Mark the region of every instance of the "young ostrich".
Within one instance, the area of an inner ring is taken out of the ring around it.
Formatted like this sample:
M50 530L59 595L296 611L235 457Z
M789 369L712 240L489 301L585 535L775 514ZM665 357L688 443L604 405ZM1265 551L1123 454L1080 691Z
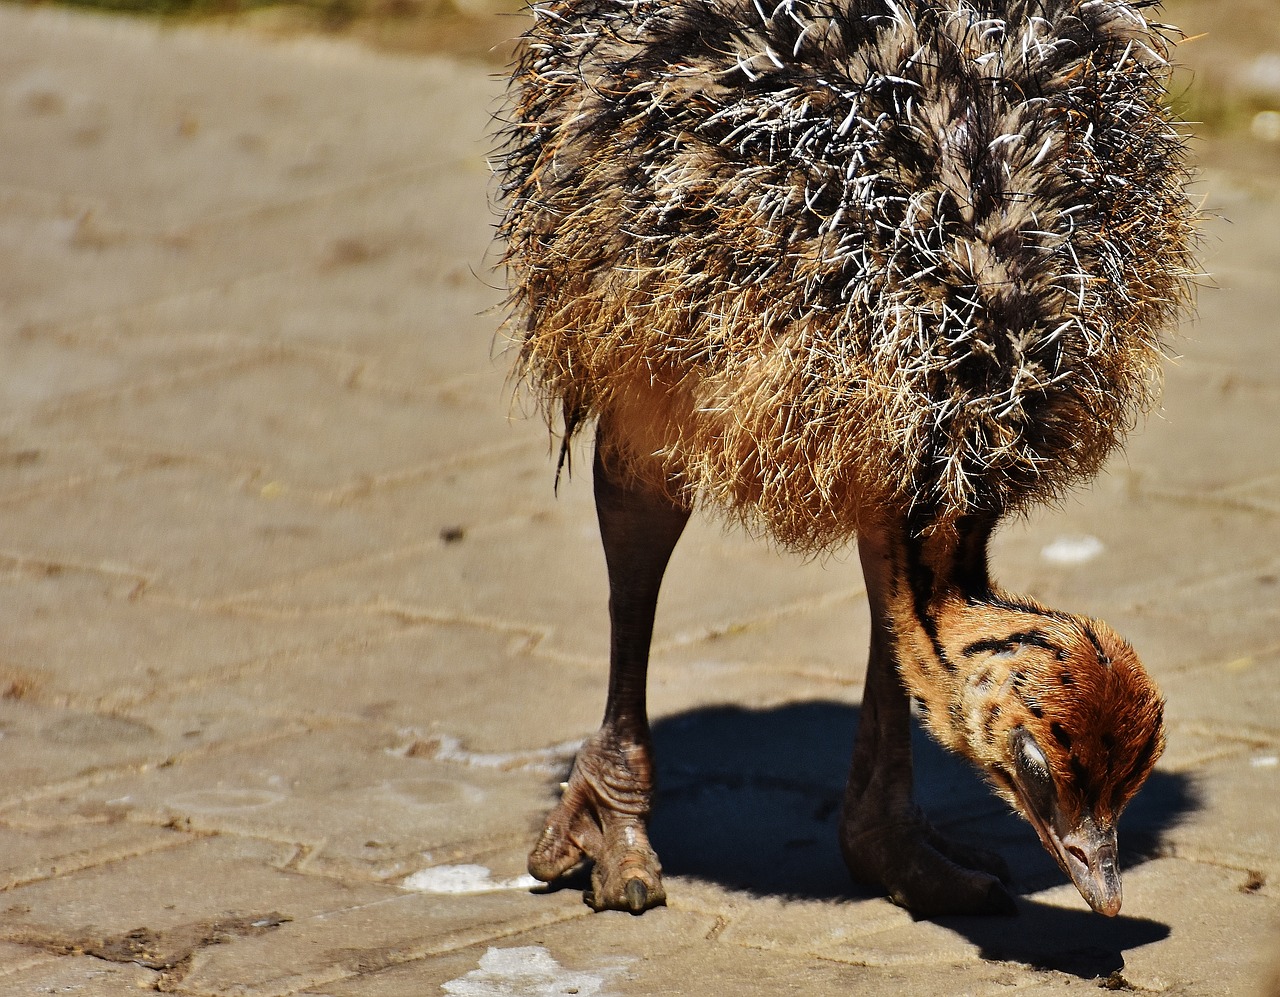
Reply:
M1170 31L1117 0L679 0L545 0L515 68L500 171L513 315L522 344L521 371L569 438L595 420L594 489L610 584L611 660L604 724L586 744L528 862L533 876L551 882L587 859L594 862L591 905L637 912L665 902L659 862L646 836L654 779L644 687L659 580L695 503L720 507L789 548L820 552L857 537L873 622L866 690L841 820L840 844L852 876L919 914L1013 911L1002 860L942 838L912 805L909 699L939 742L974 761L999 794L1024 816L1094 910L1114 916L1122 905L1115 822L1163 750L1162 698L1129 645L1105 624L1004 593L988 576L987 543L997 522L1093 475L1155 393L1162 335L1188 303L1195 215L1186 195L1185 143L1162 100Z

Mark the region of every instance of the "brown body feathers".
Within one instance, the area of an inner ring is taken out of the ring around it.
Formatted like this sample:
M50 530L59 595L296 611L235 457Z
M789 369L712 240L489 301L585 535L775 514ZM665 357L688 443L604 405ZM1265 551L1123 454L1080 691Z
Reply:
M1168 69L1166 37L1130 4L1109 0L901 0L553 0L540 4L513 80L500 169L515 332L522 342L522 372L568 435L592 416L618 423L613 458L644 457L683 503L707 499L798 549L840 544L886 510L945 528L969 513L1003 514L1049 498L1096 471L1149 401L1157 383L1162 333L1187 302L1194 211L1186 196L1183 140L1162 99Z

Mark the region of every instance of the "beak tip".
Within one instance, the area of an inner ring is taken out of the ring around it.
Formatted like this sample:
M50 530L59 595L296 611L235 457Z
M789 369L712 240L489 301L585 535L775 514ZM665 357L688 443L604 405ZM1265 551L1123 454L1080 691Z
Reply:
M1072 877L1076 886L1082 897L1094 911L1108 917L1116 917L1121 910L1123 898L1118 876L1099 877L1086 875Z
M1119 914L1122 904L1122 899L1119 895L1112 898L1105 898L1094 906L1095 911L1107 917L1115 917Z
M1119 876L1098 877L1085 875L1073 878L1077 889L1093 911L1108 917L1116 917L1121 910L1123 898Z

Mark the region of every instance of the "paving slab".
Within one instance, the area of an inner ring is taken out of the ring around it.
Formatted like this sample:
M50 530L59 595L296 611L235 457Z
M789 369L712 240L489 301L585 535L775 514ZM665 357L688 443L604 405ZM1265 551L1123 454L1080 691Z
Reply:
M303 620L278 620L270 627L253 625L246 615L176 599L138 598L145 580L132 574L27 560L0 574L0 591L11 613L24 619L24 626L0 633L0 680L10 696L30 703L102 713L121 713L156 697L169 695L175 686L190 689L222 682L245 671L262 670L283 659L360 640L377 623L366 615L319 615ZM207 733L213 717L196 724ZM189 728L178 733L194 736ZM73 617L75 627L65 625Z
M159 972L128 962L118 963L91 956L64 955L58 958L46 958L36 965L23 968L13 974L0 977L0 986L14 994L92 994L96 997L136 997L141 991L154 990L163 978Z
M554 443L509 383L486 156L501 84L489 65L441 56L387 56L332 37L276 40L211 26L192 28L4 4L0 21L0 521L0 994L42 992L454 997L519 993L962 994L1258 994L1280 959L1280 783L1280 371L1272 325L1280 306L1280 176L1254 139L1219 137L1206 149L1207 265L1215 276L1176 344L1162 404L1094 486L1003 528L994 546L995 574L1011 589L1105 618L1132 639L1167 696L1170 748L1120 826L1127 903L1114 921L1090 914L1023 824L1009 815L967 767L917 736L918 798L947 832L1000 849L1014 867L1018 918L921 921L849 884L835 844L836 812L858 713L869 623L855 555L802 561L703 518L683 538L662 595L650 690L661 787L652 833L668 871L669 907L638 917L588 914L580 887L531 891L523 856L603 703L607 602L585 445L554 493Z
M335 997L404 997L425 993L441 993L455 997L495 993L598 994L635 993L673 995L689 993L691 975L712 981L726 992L749 994L853 991L873 983L874 973L803 956L771 953L705 940L715 932L715 920L692 912L664 911L648 925L629 925L613 915L605 915L611 923L600 927L598 942L585 952L574 922L504 938L499 944L477 946L438 961L412 963L329 992Z
M408 893L377 903L353 907L287 925L279 936L258 935L200 952L182 985L191 992L286 995L376 974L387 968L413 962L434 961L435 957L498 935L511 935L563 921L579 921L586 917L582 906L569 897L556 897L544 904L512 906L501 893L450 897Z
M148 853L178 847L186 843L185 837L170 830L129 823L107 813L84 813L74 815L60 815L58 820L45 822L34 816L21 817L9 815L6 826L0 827L0 854L4 855L0 869L0 883L6 891L31 882L66 876L78 871Z
M1251 890L1251 881L1237 871L1210 863L1159 859L1130 872L1125 882L1128 915L1159 927L1162 936L1127 952L1121 975L1131 989L1140 992L1172 992L1192 995L1245 994L1255 992L1269 967L1280 923L1280 908L1274 895ZM1183 904L1188 896L1203 898L1195 917L1181 921L1171 930L1165 929L1169 907ZM1062 887L1043 895L1048 903L1074 907L1071 887Z
M341 726L313 722L311 730L262 743L191 756L166 765L119 771L94 783L32 801L25 807L26 818L49 826L87 812L200 834L212 833L275 842L295 855L294 864L304 871L345 881L397 881L427 866L457 861L460 856L486 854L525 840L552 798L548 765L557 771L572 757L572 746L527 757L517 753L492 760L464 754L437 740L420 741L411 733L396 734L379 723ZM523 870L519 853L498 872L507 878ZM240 708L228 697L217 703L228 713ZM543 775L530 779L529 768Z
M276 930L291 919L350 909L398 895L390 888L307 877L285 869L292 850L276 844L217 836L190 836L184 847L138 854L102 864L72 876L49 878L6 890L5 918L0 935L6 941L68 954L96 954L105 961L134 962L154 969L172 970L202 946L224 944L224 936L255 936Z

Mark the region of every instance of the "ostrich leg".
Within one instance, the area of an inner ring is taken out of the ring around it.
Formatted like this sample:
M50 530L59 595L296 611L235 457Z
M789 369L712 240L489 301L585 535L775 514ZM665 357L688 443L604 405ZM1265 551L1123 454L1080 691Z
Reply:
M884 888L893 901L922 916L969 913L1016 913L1013 900L1000 881L1009 879L1007 867L1000 856L951 842L933 828L912 801L912 756L910 740L910 699L899 674L897 647L906 627L920 625L908 608L918 605L910 586L920 580L910 569L911 552L885 537L864 533L858 541L871 611L871 644L860 719L843 806L840 845L853 879ZM930 585L934 581L933 569L945 565L942 575L967 575L985 588L985 532L978 538L964 536L921 574ZM917 549L917 567L925 560Z
M609 579L611 633L609 685L603 724L581 749L560 802L548 816L540 838L528 858L531 875L548 883L576 867L584 858L594 860L592 892L584 898L595 910L616 909L638 913L665 902L660 865L647 837L647 824L653 789L653 761L646 707L647 666L658 593L666 565L691 513L617 475L602 456L603 424L598 435L594 466L595 501Z

